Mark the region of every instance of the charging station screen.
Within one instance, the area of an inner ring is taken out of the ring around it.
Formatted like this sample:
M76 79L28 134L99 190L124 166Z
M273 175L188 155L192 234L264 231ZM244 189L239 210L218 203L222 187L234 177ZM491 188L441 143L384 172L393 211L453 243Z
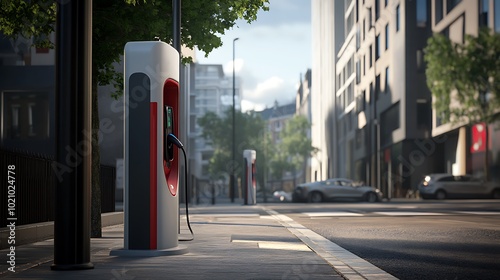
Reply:
M165 155L165 159L168 163L173 160L173 145L172 143L168 143L167 138L169 134L173 133L173 111L172 107L168 106L165 106L165 110L164 114L165 114L164 120L165 132L165 141L164 145Z

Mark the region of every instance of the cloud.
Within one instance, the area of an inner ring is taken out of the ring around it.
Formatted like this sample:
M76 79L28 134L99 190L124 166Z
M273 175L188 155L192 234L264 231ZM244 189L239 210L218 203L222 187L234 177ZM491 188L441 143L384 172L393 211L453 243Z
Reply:
M281 77L273 76L258 84L253 88L244 88L243 91L242 110L245 111L253 109L254 110L261 110L272 105L276 101L280 104L288 104L294 101L295 95L295 90L293 85L287 84Z
M292 23L301 22L307 23L310 22L310 18L311 12L310 8L311 6L310 1L300 0L271 0L269 7L269 11L259 11L257 17L257 21L250 24L243 20L238 20L236 23L237 27L243 29L252 28L252 25L269 26L274 26L282 24L288 24Z
M234 69L237 76L242 69L244 65L244 60L240 58L235 58L234 63ZM232 76L233 66L233 61L231 60L232 61L228 61L223 67L224 72L228 75Z
M200 63L214 63L224 65L224 72L227 77L232 77L232 55L234 50L236 55L235 64L236 75L241 78L242 94L242 109L245 111L249 109L262 109L273 106L276 99L279 104L289 104L294 101L298 82L301 74L305 73L311 64L311 48L310 1L302 0L271 0L269 12L259 12L257 21L249 24L243 21L238 21L237 26L229 30L222 36L223 46L213 51L208 58L203 58L204 53L202 53ZM240 38L235 44L233 49L233 38Z

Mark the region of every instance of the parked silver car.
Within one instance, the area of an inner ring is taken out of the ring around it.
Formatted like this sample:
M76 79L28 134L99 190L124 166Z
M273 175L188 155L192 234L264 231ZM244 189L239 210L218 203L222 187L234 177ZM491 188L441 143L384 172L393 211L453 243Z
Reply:
M449 198L480 198L478 197L500 199L500 183L492 182L485 182L484 180L467 175L459 176L454 176L451 174L431 174L426 176L418 186L420 195L424 199L434 198L439 200Z
M305 201L310 202L319 202L331 200L359 200L371 202L382 201L382 193L376 188L370 186L366 186L349 179L337 178L335 179L330 179L323 181L314 182L301 184L296 187L292 196L292 200L295 202Z

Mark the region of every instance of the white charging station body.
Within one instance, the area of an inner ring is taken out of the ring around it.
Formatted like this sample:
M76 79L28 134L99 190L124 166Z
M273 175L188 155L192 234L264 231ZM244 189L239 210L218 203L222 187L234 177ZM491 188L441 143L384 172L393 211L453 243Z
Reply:
M164 111L165 105L178 110L179 90L179 54L172 46L160 41L145 41L126 43L124 58L125 69L124 74L124 216L124 248L119 250L113 250L110 255L131 256L152 256L187 253L186 248L178 245L179 219L178 174L178 151L175 152L174 162L166 163L164 155L166 137L165 130L165 118ZM178 119L174 117L174 131L178 136ZM179 116L177 111L174 116Z

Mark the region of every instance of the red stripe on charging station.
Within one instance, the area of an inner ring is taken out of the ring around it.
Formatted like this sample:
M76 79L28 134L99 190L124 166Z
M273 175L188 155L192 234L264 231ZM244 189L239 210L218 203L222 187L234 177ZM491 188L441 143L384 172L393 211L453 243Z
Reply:
M150 249L157 249L157 155L157 114L157 103L151 101L150 106L150 184L149 188L150 194L150 216Z

